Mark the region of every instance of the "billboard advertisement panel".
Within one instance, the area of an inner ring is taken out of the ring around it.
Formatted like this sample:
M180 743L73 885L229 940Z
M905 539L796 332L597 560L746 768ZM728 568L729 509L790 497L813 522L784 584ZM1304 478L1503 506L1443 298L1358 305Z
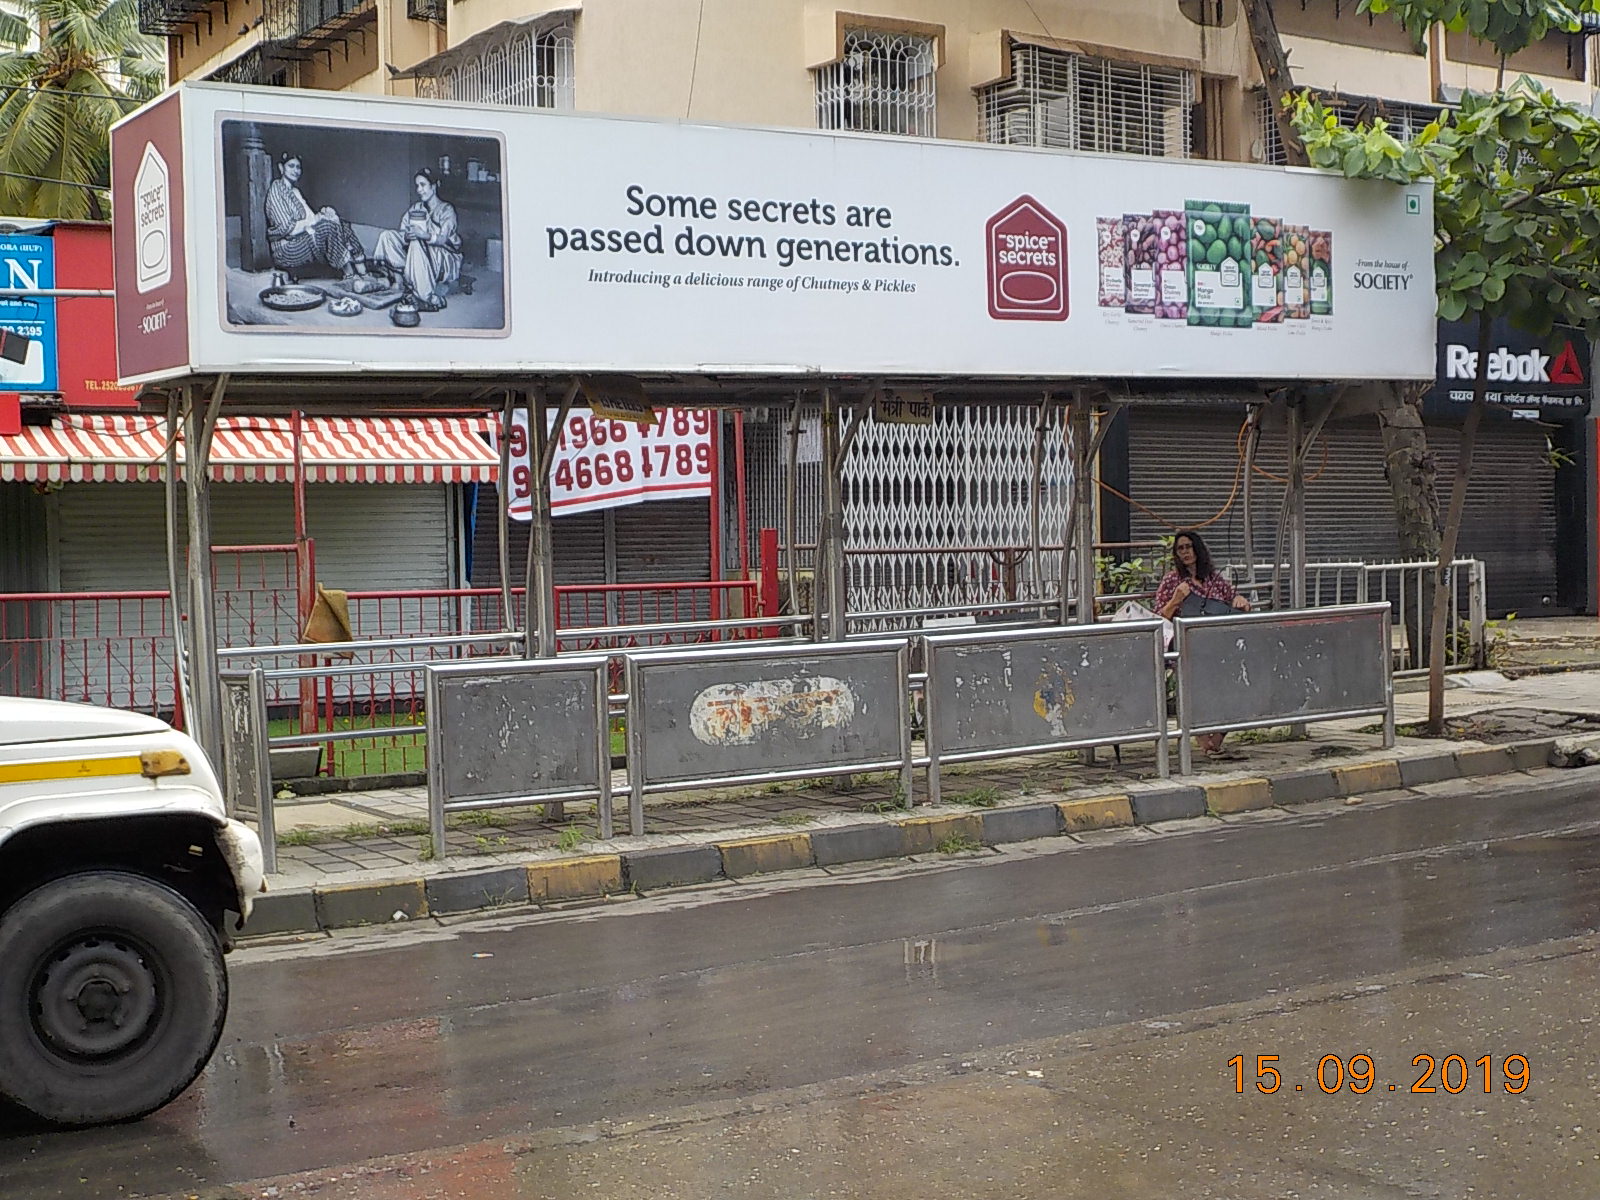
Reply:
M192 355L188 315L189 293L187 207L181 93L169 93L116 125L112 142L113 252L118 370L122 382L187 374ZM204 221L204 236L216 236L214 223Z
M119 329L148 324L151 290L182 283L188 291L187 356L180 366L125 351L120 370L127 381L216 372L384 373L594 371L799 375L814 374L1285 379L1432 378L1435 322L1430 188L1347 181L1314 171L1030 150L947 141L630 120L327 93L185 84L156 107L182 106L181 165L166 192L179 206L164 227L145 145L167 153L134 116L115 129L117 222ZM163 260L132 252L168 228L185 253Z

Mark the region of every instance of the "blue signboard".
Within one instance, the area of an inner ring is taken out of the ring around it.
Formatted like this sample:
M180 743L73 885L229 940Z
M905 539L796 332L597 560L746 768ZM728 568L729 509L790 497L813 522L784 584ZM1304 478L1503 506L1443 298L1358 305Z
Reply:
M0 391L49 392L58 390L56 300L50 297L30 297L19 299L0 298ZM38 291L56 288L53 239L0 233L0 291Z

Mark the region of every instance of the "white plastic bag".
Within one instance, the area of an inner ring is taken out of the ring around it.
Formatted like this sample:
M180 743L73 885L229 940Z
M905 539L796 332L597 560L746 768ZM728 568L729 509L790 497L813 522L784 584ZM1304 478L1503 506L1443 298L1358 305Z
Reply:
M1172 622L1164 618L1158 618L1158 613L1136 600L1127 600L1111 614L1111 621L1127 621L1160 619L1163 627L1163 648L1170 647L1175 632Z

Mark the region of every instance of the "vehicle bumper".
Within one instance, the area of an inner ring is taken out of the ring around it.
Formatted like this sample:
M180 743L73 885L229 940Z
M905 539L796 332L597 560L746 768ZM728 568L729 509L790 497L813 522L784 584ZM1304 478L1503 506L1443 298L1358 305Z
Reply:
M255 831L241 823L230 819L224 821L217 829L217 843L228 864L234 879L238 896L241 928L248 918L256 895L267 890L261 843Z

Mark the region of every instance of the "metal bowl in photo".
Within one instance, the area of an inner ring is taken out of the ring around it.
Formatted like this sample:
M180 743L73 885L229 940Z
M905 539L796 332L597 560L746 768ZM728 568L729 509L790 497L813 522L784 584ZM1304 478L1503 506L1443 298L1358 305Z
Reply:
M280 311L303 311L321 306L326 299L326 294L321 288L303 284L290 284L266 288L259 293L259 300L266 307Z

